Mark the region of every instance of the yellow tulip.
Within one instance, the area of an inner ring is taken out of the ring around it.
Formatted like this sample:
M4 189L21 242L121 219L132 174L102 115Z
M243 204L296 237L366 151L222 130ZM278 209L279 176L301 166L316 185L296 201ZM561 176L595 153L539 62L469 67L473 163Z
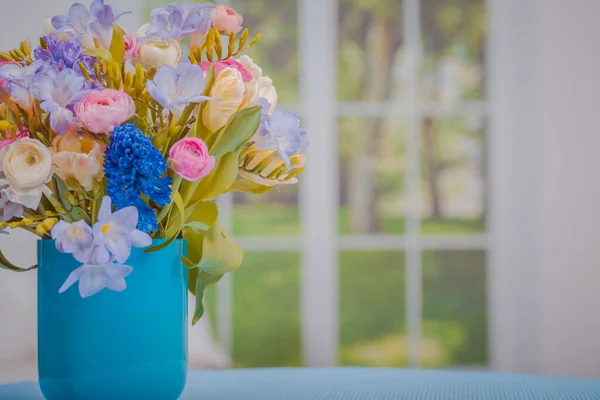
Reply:
M210 92L210 96L215 99L208 101L202 112L202 121L208 130L214 132L226 124L231 116L239 109L244 98L245 90L245 85L242 79L240 72L233 68L225 68L218 75Z

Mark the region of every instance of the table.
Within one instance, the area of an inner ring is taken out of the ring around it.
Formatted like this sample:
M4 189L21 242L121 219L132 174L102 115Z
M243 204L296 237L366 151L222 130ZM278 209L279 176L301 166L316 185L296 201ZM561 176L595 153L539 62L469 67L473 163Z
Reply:
M484 399L499 400L527 400L531 399L558 400L600 400L600 380L546 377L542 376L479 372L466 372L394 369L346 368L320 369L276 368L272 369L259 369L216 371L194 371L189 374L187 387L181 399L186 400L391 400L404 399L427 400L480 400ZM0 400L43 400L36 382L26 382L0 386Z

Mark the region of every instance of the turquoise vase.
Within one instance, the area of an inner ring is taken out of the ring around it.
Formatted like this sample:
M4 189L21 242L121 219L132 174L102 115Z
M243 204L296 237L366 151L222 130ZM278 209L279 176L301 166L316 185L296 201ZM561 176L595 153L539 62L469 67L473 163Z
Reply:
M53 240L40 240L38 244L38 361L40 389L47 400L164 399L178 399L185 385L187 372L187 271L180 258L186 254L186 241L178 240L161 250L151 253L134 248L126 264L134 268L126 278L127 288L124 292L114 292L106 289L91 297L81 298L76 284L60 295L58 291L70 272L81 265L71 255L58 252ZM154 240L153 245L161 244L164 240Z

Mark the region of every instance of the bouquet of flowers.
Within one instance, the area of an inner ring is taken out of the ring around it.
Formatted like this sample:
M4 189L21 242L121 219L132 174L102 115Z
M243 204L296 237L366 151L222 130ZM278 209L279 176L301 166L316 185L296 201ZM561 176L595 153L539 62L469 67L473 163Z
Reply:
M102 0L94 0L89 7L75 2L65 15L56 15L47 23L46 34L35 47L25 40L18 48L0 54L0 234L8 228L22 228L46 239L53 239L59 252L71 254L82 265L71 273L59 291L65 291L77 282L82 297L92 296L102 290L125 291L125 277L133 271L126 263L132 247L143 247L149 252L161 250L178 238L188 239L189 253L183 260L189 271L189 290L197 296L194 324L203 314L202 299L204 290L242 263L242 251L220 227L215 198L232 190L261 194L281 185L294 184L303 167L306 138L296 115L276 109L277 93L270 78L243 52L257 43L260 34L249 40L248 29L242 30L243 17L230 8L207 3L196 5L171 5L151 11L151 21L132 34L119 25L120 14ZM30 270L16 267L0 252L0 267L15 271ZM166 239L152 248L153 238Z

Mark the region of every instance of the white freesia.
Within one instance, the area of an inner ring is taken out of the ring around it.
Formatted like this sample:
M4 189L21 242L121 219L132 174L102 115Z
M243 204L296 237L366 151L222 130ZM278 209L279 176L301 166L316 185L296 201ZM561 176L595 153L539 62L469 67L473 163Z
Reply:
M178 66L182 55L182 50L178 42L173 40L149 39L143 41L140 48L140 53L137 60L142 66L146 70L158 69L162 65L169 65L175 68Z
M52 178L53 170L52 155L48 148L42 144L39 140L28 138L22 138L5 147L0 152L0 163L2 166L4 178L0 180L0 186L9 185L3 190L11 201L32 209L36 209L40 202L42 195L42 187Z

